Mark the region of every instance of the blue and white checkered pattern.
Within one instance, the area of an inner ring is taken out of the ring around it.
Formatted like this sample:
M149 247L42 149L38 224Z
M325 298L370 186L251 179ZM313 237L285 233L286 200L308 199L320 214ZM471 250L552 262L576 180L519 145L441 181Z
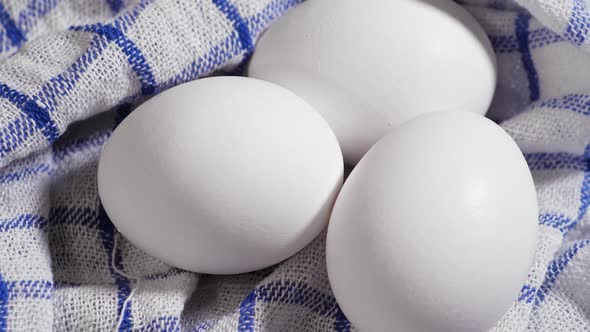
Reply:
M338 307L330 291L324 261L324 234L294 257L274 268L239 276L202 276L175 269L141 252L119 235L102 209L97 195L96 175L99 152L115 126L139 103L162 90L216 71L238 72L254 49L256 39L269 23L302 0L0 0L0 330L33 330L248 331L349 331L353 329ZM498 331L590 331L590 219L586 216L590 201L590 78L589 34L590 30L590 4L585 0L488 0L459 1L483 24L497 53L499 68L498 90L489 115L503 124L525 153L535 179L540 203L539 229L541 237L534 266L513 306L494 330Z

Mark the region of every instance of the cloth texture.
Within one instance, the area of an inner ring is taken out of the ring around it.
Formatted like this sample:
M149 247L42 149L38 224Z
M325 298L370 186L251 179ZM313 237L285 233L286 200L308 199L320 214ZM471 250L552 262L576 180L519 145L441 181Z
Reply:
M302 0L0 0L0 331L114 331L354 331L339 308L329 288L325 264L325 232L301 252L280 265L255 273L233 276L198 275L170 267L140 251L118 233L101 207L97 193L96 174L101 148L116 125L142 101L170 87L214 73L238 73L255 48L255 41L270 23ZM590 7L588 0L465 0L459 2L478 19L488 34L498 58L499 85L489 116L503 125L523 150L533 173L540 204L539 229L540 239L534 265L513 305L493 331L590 331L590 219L586 216L590 200Z

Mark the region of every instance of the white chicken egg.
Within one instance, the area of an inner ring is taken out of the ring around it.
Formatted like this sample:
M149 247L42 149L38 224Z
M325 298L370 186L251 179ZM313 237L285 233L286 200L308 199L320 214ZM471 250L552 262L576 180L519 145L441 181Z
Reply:
M327 242L327 265L330 283L337 300L346 316L360 331L449 332L487 331L506 313L518 295L533 262L537 241L537 200L533 180L523 155L512 138L496 124L482 116L466 112L436 112L420 116L401 125L379 141L359 163L347 180L336 202L328 229Z
M313 105L326 119L336 134L342 149L346 163L354 164L391 128L422 113L445 110L465 110L485 115L491 102L496 84L496 65L494 53L485 33L473 17L453 1L447 0L420 1L416 0L314 0L305 2L288 12L267 30L258 43L249 67L249 76L270 81L290 89Z
M254 79L231 77L220 77L199 80L179 86L156 96L140 106L116 129L102 151L98 172L99 194L105 210L119 231L139 248L173 266L200 273L229 274L248 272L273 265L296 253L314 239L326 225L343 177L343 160L336 138L323 118L308 104L294 94L276 85Z

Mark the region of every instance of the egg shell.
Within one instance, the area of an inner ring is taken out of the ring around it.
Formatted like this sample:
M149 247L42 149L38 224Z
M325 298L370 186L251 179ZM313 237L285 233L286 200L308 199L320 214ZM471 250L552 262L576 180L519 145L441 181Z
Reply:
M511 137L496 124L482 116L466 112L436 112L421 116L400 126L378 142L359 163L345 183L335 205L327 235L327 265L330 283L340 306L353 325L362 331L447 332L462 332L487 331L506 313L516 299L533 262L538 236L538 211L535 187L524 157Z
M307 100L324 116L336 134L342 149L346 163L354 164L391 128L422 113L445 110L461 110L485 114L491 102L496 84L496 61L491 45L485 33L473 17L453 1L445 0L427 1L405 0L339 0L336 5L333 0L315 0L305 2L290 11L270 27L259 40L248 70L249 76L270 81L285 87Z
M98 172L98 186L101 200L108 215L119 231L134 244L148 253L171 265L195 272L215 274L231 274L253 271L278 263L296 253L314 239L326 225L343 177L343 161L336 138L323 118L308 104L294 94L276 85L253 79L234 77L218 77L199 80L176 87L154 97L137 108L114 132L102 152Z

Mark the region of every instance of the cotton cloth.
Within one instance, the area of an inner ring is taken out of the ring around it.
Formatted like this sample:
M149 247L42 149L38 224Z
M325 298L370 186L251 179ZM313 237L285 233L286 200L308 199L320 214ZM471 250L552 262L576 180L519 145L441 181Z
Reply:
M265 28L301 0L0 0L0 331L316 331L354 331L330 292L325 265L325 232L301 252L280 265L256 273L234 276L206 276L175 269L143 253L117 232L102 208L97 194L96 175L100 150L115 126L141 102L165 89L213 73L239 73L255 48L255 42ZM587 212L590 200L590 4L587 0L465 0L460 3L479 20L489 36L498 58L499 86L489 114L517 141L527 158L534 177L540 205L539 228L540 239L533 268L515 301L493 331L590 331L590 226ZM398 27L401 33L411 33L411 27ZM349 64L357 67L376 64Z

